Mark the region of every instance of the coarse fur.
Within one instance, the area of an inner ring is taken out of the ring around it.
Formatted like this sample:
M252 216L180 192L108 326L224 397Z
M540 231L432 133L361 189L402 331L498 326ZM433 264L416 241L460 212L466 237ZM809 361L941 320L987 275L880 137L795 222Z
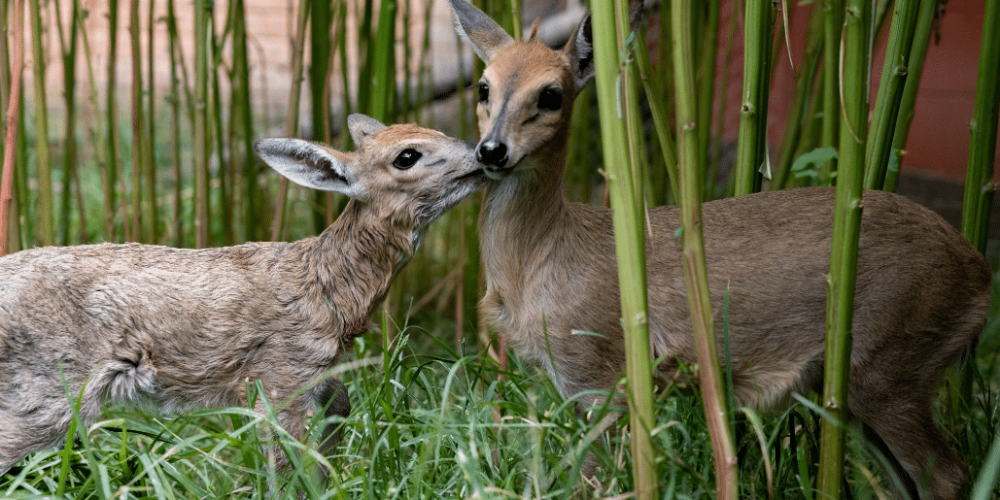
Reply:
M589 390L611 390L624 370L625 357L611 212L603 208L567 202L562 194L570 117L574 98L593 74L589 19L585 19L563 50L553 50L534 40L514 41L491 19L462 0L449 0L460 27L487 64L480 82L478 112L481 136L477 154L492 180L478 221L487 288L480 311L521 357L544 367L567 397ZM991 272L984 258L938 215L893 193L865 191L860 236L848 404L875 447L888 452L886 458L903 483L902 488L914 498L952 500L960 497L965 472L963 463L932 420L932 402L941 374L975 344L988 312ZM723 295L729 293L728 314L736 404L766 411L780 408L792 394L821 388L824 354L824 332L834 199L833 188L805 188L712 201L702 205L707 268L716 324L720 324ZM675 376L679 363L697 363L683 278L678 208L658 207L648 209L647 261L651 356L661 361L656 379L661 385ZM558 106L553 105L552 92L562 95Z
M135 244L106 244L31 249L0 258L0 476L29 453L64 443L76 396L82 392L79 415L84 424L97 420L105 404L138 405L157 408L166 413L247 404L246 382L260 380L267 396L276 406L286 403L278 418L293 437L303 438L308 409L326 408L326 416L346 415L351 411L346 392L336 380L322 375L344 357L344 345L371 329L370 316L385 295L394 276L416 249L425 226L468 194L484 186L485 178L469 144L411 124L388 127L364 115L352 115L348 122L358 150L346 153L298 139L268 139L257 143L257 152L267 163L293 181L309 187L341 192L353 197L337 220L321 235L289 243L257 243L198 250ZM276 446L277 467L282 471L288 459ZM329 440L334 426L330 424L325 440Z

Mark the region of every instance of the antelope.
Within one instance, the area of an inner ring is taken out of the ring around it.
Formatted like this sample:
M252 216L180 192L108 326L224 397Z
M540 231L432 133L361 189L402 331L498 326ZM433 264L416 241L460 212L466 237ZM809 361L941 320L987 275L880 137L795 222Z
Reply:
M541 366L567 398L585 391L613 391L625 361L611 210L567 201L562 193L572 101L594 75L589 17L584 19L562 50L549 49L532 36L526 41L516 41L485 14L463 0L448 0L456 19L456 28L486 64L478 88L477 112L481 137L475 152L490 179L478 224L487 288L479 308L489 323L522 358ZM984 325L990 296L991 271L983 256L938 215L893 193L865 191L858 263L848 404L874 447L882 451L901 481L895 495L940 500L960 498L965 466L932 419L932 401L941 373L971 349ZM705 248L716 325L721 323L722 296L728 290L732 373L736 403L765 411L781 408L792 394L822 387L827 274L829 270L834 194L831 188L803 188L713 201L702 205ZM656 382L662 388L677 375L679 365L697 363L683 278L677 207L649 208L647 236L648 314L652 357L658 361ZM598 403L596 396L582 396L577 409Z
M290 243L268 242L198 250L135 244L107 244L29 249L0 258L0 476L29 453L65 442L76 395L81 394L79 415L84 424L96 420L104 404L153 406L166 413L247 404L246 381L260 380L269 399L286 403L278 415L279 423L296 439L303 439L308 411L317 405L328 417L349 415L350 404L338 381L323 374L345 358L345 346L371 329L370 315L383 299L393 279L415 251L428 224L467 195L485 186L486 180L469 144L412 124L388 126L364 115L351 115L347 123L357 149L346 153L299 139L268 139L256 142L255 150L267 164L294 182L310 188L339 192L352 197L340 216L320 235ZM289 460L276 445L276 467L285 469ZM335 439L334 425L328 425L322 440Z

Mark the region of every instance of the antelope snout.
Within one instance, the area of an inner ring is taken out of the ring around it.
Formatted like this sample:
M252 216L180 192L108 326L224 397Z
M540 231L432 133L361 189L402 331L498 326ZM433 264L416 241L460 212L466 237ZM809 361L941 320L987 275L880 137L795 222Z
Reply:
M503 143L499 143L495 141L485 141L479 145L476 154L478 161L483 164L488 172L495 172L504 168L509 161L507 146Z

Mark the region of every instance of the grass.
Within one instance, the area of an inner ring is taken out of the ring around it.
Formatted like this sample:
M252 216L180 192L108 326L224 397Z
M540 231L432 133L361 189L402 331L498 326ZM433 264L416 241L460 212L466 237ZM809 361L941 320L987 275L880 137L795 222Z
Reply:
M352 415L340 422L327 422L315 416L310 426L316 437L324 425L342 425L343 437L331 457L321 457L313 440L303 445L283 434L272 412L262 416L246 408L230 408L192 413L169 418L112 408L104 420L78 431L67 452L52 450L33 454L0 480L0 498L49 498L61 491L60 498L160 498L164 499L267 498L269 482L279 491L277 498L360 499L458 498L565 498L586 484L581 473L590 453L597 466L596 482L584 488L597 498L626 498L633 486L627 433L611 427L605 440L600 426L594 425L610 408L593 408L589 420L576 414L574 400L563 399L544 373L511 357L510 370L501 372L493 361L478 354L454 351L449 340L453 325L428 318L424 325L438 325L440 331L404 325L394 342L372 334L359 339L352 356L356 361L336 374L348 388L352 404ZM808 395L781 414L761 416L747 410L737 411L736 438L740 469L740 498L816 498L813 488L817 469L819 416ZM653 443L660 458L656 465L661 487L660 498L692 499L711 498L715 489L710 441L699 398L676 389L656 395ZM994 284L994 307L976 356L977 375L973 385L977 403L971 413L940 419L969 466L968 492L975 478L996 464L986 464L989 445L1000 428L1000 405L995 395L1000 385L1000 286ZM853 499L880 498L892 494L878 462L865 451L860 440L849 432L846 480ZM287 479L273 470L261 444L274 439L295 458ZM988 485L989 498L997 498L1000 491L996 484ZM322 470L331 471L325 484Z

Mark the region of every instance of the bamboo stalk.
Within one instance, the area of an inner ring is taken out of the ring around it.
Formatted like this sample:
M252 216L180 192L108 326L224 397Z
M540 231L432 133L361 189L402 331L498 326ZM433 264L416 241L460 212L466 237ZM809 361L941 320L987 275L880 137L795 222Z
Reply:
M116 215L118 209L117 186L120 176L121 161L120 154L122 149L118 132L116 89L117 83L117 60L118 0L109 0L109 10L108 14L109 28L109 51L107 71L107 86L105 90L107 105L106 111L107 115L107 166L104 187L107 199L106 207L111 210L106 213L107 239L115 239ZM128 228L123 215L123 230Z
M933 30L933 23L937 9L937 0L920 0L919 5L914 37L912 41L907 70L908 74L899 106L899 110L888 163L885 182L883 186L884 190L895 192L898 181L899 171L909 130L914 114L915 103L931 34Z
M823 98L823 118L820 146L825 147L838 147L841 116L840 90L840 66L841 34L843 30L844 16L843 0L824 0L823 6L825 23L824 29ZM820 167L820 181L829 180L837 164L837 160L832 160Z
M131 236L136 241L151 242L150 236L144 227L142 221L142 183L143 173L149 168L147 151L149 138L146 137L147 128L143 102L140 32L138 6L138 0L131 0L129 11L129 29L131 45L132 66L131 71L131 90L132 104L131 109L132 131L132 193Z
M82 15L82 10L79 6L79 0L73 0L77 7L74 13L79 24L85 26L79 33L82 50L86 63L86 71L89 94L88 98L91 108L89 134L99 168L102 181L103 206L104 218L102 226L105 240L111 239L113 232L113 209L111 205L110 195L107 190L109 186L108 179L109 174L108 163L105 155L108 153L101 116L98 100L98 92L92 55L90 49L88 33ZM84 209L81 207L81 215Z
M847 398L847 382L849 377L853 311L858 245L862 209L861 204L863 180L863 173L860 167L864 161L868 108L868 65L869 35L872 21L869 0L848 0L845 12L842 90L844 115L840 134L839 165L837 175L830 272L827 279L828 297L827 302L823 400L822 407L835 421L824 419L821 424L820 468L817 483L817 491L826 498L841 499L844 458L844 424L848 417Z
M323 97L329 76L329 61L331 46L329 29L332 23L331 2L327 0L315 0L311 3L310 40L311 62L309 70L309 82L311 102L312 135L317 140L324 140L328 134L328 125L324 118L325 114ZM331 203L326 193L318 191L311 193L318 209L312 211L314 231L319 234L327 227L327 217L326 212L318 207L328 207Z
M672 4L675 87L678 133L678 165L684 275L699 366L699 385L712 444L716 482L716 495L718 499L733 500L738 497L738 478L737 459L729 427L726 400L715 337L703 239L701 211L702 183L702 167L698 163L697 111L695 105L693 45L694 27L692 21L693 0L675 0Z
M0 115L6 119L10 103L11 79L12 67L9 40L11 30L9 24L9 2L0 2L0 29L4 36L0 37ZM4 254L7 247L16 249L20 247L17 238L19 229L17 209L17 204L7 200L6 205L0 202L0 217L5 216L4 222L7 226L0 227L0 233L5 236L10 235L10 239L0 249L0 255ZM0 192L2 194L3 163L0 159ZM14 196L14 188L13 175L11 175L9 196ZM12 163L12 174L16 174L16 163ZM6 151L6 142L0 145L0 150ZM11 147L15 147L16 140L11 143ZM18 32L23 29L18 25ZM0 153L0 158L4 155ZM16 160L16 151L14 156Z
M644 43L636 44L637 51L636 58L640 75L654 123L654 127L671 191L674 199L679 199L678 186L677 157L676 145L672 134L667 102L663 97L664 82L658 81L657 74L653 71L648 49ZM700 122L705 124L705 133L700 135L708 135L710 119L710 113L706 121ZM703 144L707 148L707 142L699 144L699 155ZM644 40L645 36L640 36L640 40ZM706 119L703 114L699 119ZM667 43L661 39L660 44ZM709 104L706 108L712 108ZM710 100L701 103L711 102Z
M194 228L195 232L195 247L206 248L209 244L208 167L211 146L208 135L208 78L209 8L208 0L195 0L195 20L194 41L195 53L194 128L194 164L195 210Z
M389 113L395 103L395 66L394 62L395 44L395 16L397 8L397 0L381 0L380 5L379 18L371 66L374 72L372 79L371 117L384 122L392 118Z
M147 83L145 103L147 107L145 151L144 150L145 168L143 173L145 180L145 189L144 196L146 201L147 225L147 241L154 243L160 243L159 216L156 187L156 173L157 169L155 139L155 92L156 88L155 71L156 63L154 57L155 0L149 0L148 10Z
M303 66L303 48L305 37L306 27L311 9L311 0L302 0L299 6L295 33L291 41L291 72L293 80L291 84L289 102L285 124L285 132L287 137L294 137L298 136L299 105L301 97L301 86L304 79ZM271 234L271 240L276 242L280 239L284 223L285 208L289 184L285 176L280 177L275 207L275 214ZM347 88L345 84L345 93Z
M46 66L46 58L43 41L40 0L30 0L29 4L32 41L32 53L34 73L35 126L36 130L36 160L37 208L35 216L37 223L36 239L39 245L46 246L55 244L53 191L48 132L48 117L45 82Z
M234 224L235 203L233 189L233 171L230 158L228 162L222 153L227 150L225 143L226 136L223 129L222 108L222 95L220 83L224 76L221 47L225 44L225 40L230 28L228 16L226 25L221 36L216 37L216 25L213 18L214 12L210 11L209 23L208 48L210 52L210 64L209 71L210 77L208 101L210 104L209 108L208 123L212 131L211 137L215 142L214 150L218 152L219 165L216 185L218 190L217 198L219 205L216 218L211 220L219 222L218 226L221 231L221 243L228 246L235 243ZM212 155L210 149L209 160Z
M806 49L803 58L807 64L795 74L795 90L790 114L786 120L784 133L779 148L779 158L770 189L782 189L786 186L791 167L793 163L805 122L812 118L806 115L806 111L814 97L810 93L814 80L818 73L823 44L822 22L823 18L819 9L811 9L809 15L807 34Z
M913 43L920 0L895 0L893 13L883 70L867 144L864 178L864 188L869 189L881 189L884 184L904 87L907 80L911 49Z
M168 0L166 20L169 45L170 73L170 89L169 98L171 113L171 164L174 184L173 195L173 210L172 217L174 241L174 245L178 247L184 247L184 227L182 215L183 211L181 156L180 143L180 129L181 115L180 102L181 98L179 88L177 67L179 63L178 58L178 41L174 0Z
M655 472L655 452L649 436L653 424L652 389L646 289L645 244L641 190L637 197L635 177L641 180L641 173L635 171L637 144L641 137L627 136L626 125L638 111L634 87L635 70L629 64L623 69L618 57L625 49L625 37L629 33L627 3L620 1L594 4L592 21L594 33L617 34L616 39L609 36L596 36L594 42L596 74L604 163L608 170L608 183L611 195L626 353L626 369L632 433L631 442L636 499L657 498L657 480ZM624 102L617 101L620 88ZM619 109L624 116L619 118Z
M230 154L230 161L235 165L239 165L238 158L242 163L244 190L244 232L247 240L258 240L264 237L260 223L264 220L266 207L262 191L259 184L257 164L253 150L253 116L250 98L249 68L247 44L246 19L244 0L236 0L232 2L233 35L233 70L231 84L233 99L231 118L231 133L238 134L242 148L241 154L237 154L239 148L233 147Z
M1000 6L996 1L987 2L982 33L974 110L970 128L970 138L969 159L963 204L962 233L980 252L985 253L988 236L990 209L996 185L992 182L1000 108L1000 49Z
M76 93L70 89L75 89L75 75L77 36L78 25L76 11L79 3L72 0L72 16L68 30L68 36L63 36L63 25L61 13L61 7L57 1L55 4L54 13L56 20L55 24L58 36L63 67L64 98L66 113L63 164L61 182L63 187L59 210L60 244L65 245L69 243L71 202L73 190L70 188L77 159L77 143L75 134L76 120ZM81 233L86 234L86 228L81 219ZM81 218L85 215L81 212Z
M23 0L13 0L13 23L14 27L10 87L5 120L5 145L3 155L3 167L0 176L0 257L8 252L8 225L12 195L16 145L18 141L18 130L20 109L21 77L23 65L23 35L24 31L21 27L23 22Z
M744 51L744 74L737 158L733 174L734 178L734 193L738 196L752 193L760 190L761 178L758 171L766 159L767 151L767 116L772 48L775 14L771 0L747 0Z
M698 140L699 165L708 165L708 155L711 136L710 130L712 121L716 79L715 74L718 51L718 37L721 5L721 1L710 1L705 3L707 15L703 29L704 38L701 44L702 53L698 54L699 64L696 82L697 88L698 115L697 123L702 124L697 132Z

